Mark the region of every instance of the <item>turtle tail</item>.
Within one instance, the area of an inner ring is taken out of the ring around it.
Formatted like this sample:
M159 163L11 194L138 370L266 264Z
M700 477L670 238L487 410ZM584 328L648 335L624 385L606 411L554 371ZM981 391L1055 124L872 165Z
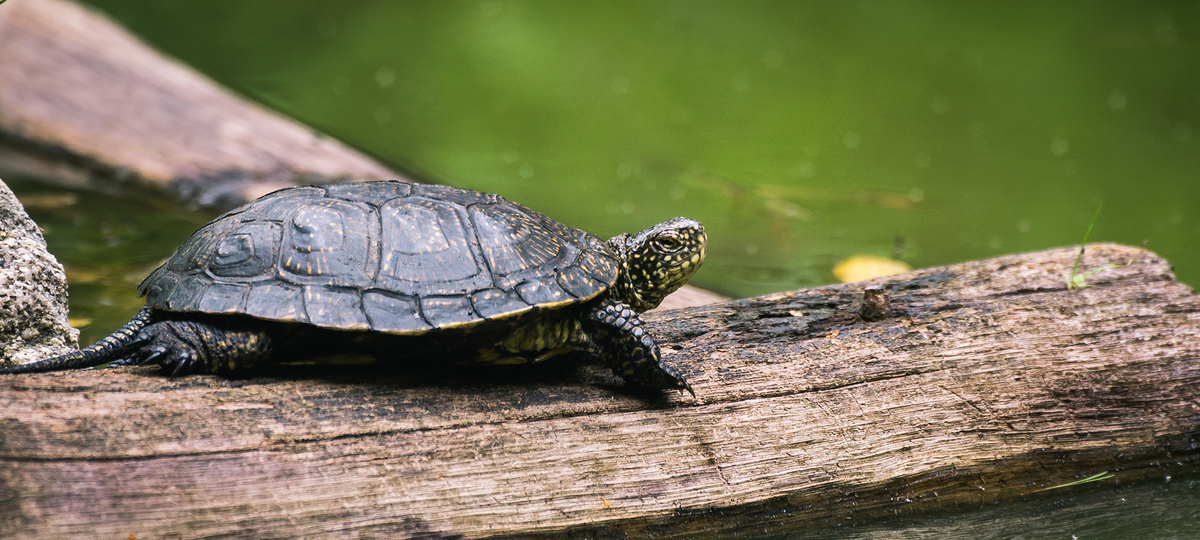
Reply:
M42 372L88 368L111 362L118 359L116 355L135 343L142 341L139 337L140 331L154 319L153 307L145 306L126 324L112 334L93 344L80 350L31 363L0 369L0 374L12 374Z

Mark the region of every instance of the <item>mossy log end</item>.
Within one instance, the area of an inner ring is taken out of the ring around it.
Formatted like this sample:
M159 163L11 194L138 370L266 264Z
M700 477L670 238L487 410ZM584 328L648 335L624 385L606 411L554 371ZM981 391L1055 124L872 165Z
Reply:
M21 173L77 187L108 190L125 183L154 188L196 205L229 208L277 189L299 184L397 178L396 173L339 142L232 93L196 71L162 55L96 11L65 0L39 0L35 2L10 2L0 10L0 162L3 172Z
M699 397L676 393L653 397L626 395L601 371L558 367L478 373L380 373L379 369L295 370L240 381L200 375L169 380L147 367L0 377L0 537L340 537L708 537L720 534L781 534L873 512L939 508L1007 499L1106 470L1127 479L1161 473L1167 463L1195 468L1200 424L1200 296L1175 280L1167 262L1144 250L1114 245L1091 245L1081 267L1117 266L1092 275L1086 289L1065 288L1076 249L1059 249L929 269L872 281L823 287L651 315L650 327L661 338L669 361L688 376ZM882 285L891 299L892 316L871 322L858 316L864 288Z

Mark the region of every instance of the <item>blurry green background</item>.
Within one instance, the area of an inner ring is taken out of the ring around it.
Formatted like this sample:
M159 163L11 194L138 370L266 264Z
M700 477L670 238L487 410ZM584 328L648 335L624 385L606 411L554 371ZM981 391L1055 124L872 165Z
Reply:
M1105 204L1091 239L1145 245L1174 262L1181 281L1200 282L1200 2L1062 2L852 1L848 2L560 1L289 2L98 0L90 2L159 48L250 97L425 179L499 193L603 238L682 214L705 222L711 238L710 258L693 283L732 296L748 296L833 282L832 265L853 254L881 254L923 267L1078 243L1099 203ZM82 193L84 205L33 214L51 229L50 246L77 276L91 276L103 303L75 284L71 300L77 316L96 319L83 342L102 336L139 307L131 286L213 214L136 215L125 203ZM109 317L103 302L120 308Z

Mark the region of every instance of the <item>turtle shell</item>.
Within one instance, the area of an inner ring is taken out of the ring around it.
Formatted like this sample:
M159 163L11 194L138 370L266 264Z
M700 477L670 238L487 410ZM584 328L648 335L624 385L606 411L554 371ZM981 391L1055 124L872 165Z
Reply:
M516 317L535 308L560 308L595 298L616 282L619 263L599 238L560 223L496 195L451 187L396 181L291 188L276 192L227 213L200 229L138 287L153 307L174 312L241 314L266 320L302 323L340 330L367 330L396 334L421 334L435 329L469 326L491 320Z

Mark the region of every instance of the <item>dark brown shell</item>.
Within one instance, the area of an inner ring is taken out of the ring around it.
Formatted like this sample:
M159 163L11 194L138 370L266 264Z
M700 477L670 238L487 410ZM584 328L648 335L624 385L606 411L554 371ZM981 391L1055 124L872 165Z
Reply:
M535 308L560 308L596 297L616 282L619 264L598 237L564 225L496 195L443 186L391 181L301 187L281 190L225 214L194 233L168 261L150 275L138 288L152 306L166 311L241 314L267 320L305 323L327 328L414 334L515 316Z

